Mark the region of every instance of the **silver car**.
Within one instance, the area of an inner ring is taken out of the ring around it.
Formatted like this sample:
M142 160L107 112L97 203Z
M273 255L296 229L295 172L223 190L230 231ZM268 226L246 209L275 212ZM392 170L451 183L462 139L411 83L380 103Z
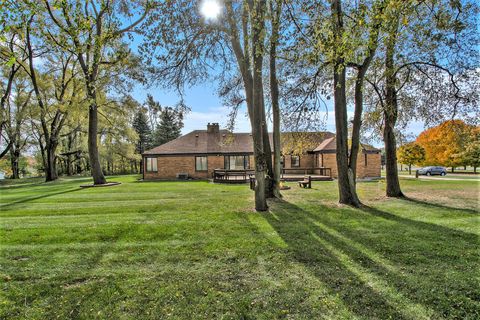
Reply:
M427 166L429 167L424 167L418 170L418 174L421 175L425 175L429 176L434 175L439 175L444 176L448 173L447 172L445 167L435 166Z

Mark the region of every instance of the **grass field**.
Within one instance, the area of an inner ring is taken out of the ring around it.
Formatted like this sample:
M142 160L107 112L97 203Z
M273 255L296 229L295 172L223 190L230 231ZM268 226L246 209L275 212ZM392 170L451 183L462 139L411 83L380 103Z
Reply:
M253 193L244 185L216 185L205 182L137 182L135 175L110 178L123 183L119 186L81 190L78 186L89 179L66 179L51 184L32 179L18 183L4 182L0 187L0 319L333 319L480 319L479 250L479 183L475 181L439 181L402 179L402 186L409 199L387 199L383 196L384 182L359 183L358 188L365 207L357 209L337 205L336 182L314 182L312 190L301 189L292 184L292 189L284 192L284 200L270 202L270 212L259 214L252 211Z

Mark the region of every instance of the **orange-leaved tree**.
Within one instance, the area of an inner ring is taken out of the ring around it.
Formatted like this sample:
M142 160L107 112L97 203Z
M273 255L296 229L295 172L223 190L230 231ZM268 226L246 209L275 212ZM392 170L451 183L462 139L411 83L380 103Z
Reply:
M460 156L474 131L476 127L468 124L461 120L449 120L435 127L426 130L421 133L417 139L416 142L425 149L425 158L424 165L439 165L447 167L452 167L452 173L456 166L459 166L464 164L463 158Z

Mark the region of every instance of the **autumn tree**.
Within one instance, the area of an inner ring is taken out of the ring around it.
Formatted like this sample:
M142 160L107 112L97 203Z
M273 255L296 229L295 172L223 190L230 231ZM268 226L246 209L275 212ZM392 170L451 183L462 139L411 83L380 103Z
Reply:
M473 131L474 127L461 120L449 120L435 127L423 131L417 138L416 143L423 147L425 150L425 165L439 165L451 168L453 173L455 167L464 164L464 161L460 155L465 149L469 141Z
M416 165L420 165L425 159L425 149L417 143L409 143L403 145L397 149L397 156L399 163L403 164L408 165L409 170L409 174L411 174L411 166L415 164Z

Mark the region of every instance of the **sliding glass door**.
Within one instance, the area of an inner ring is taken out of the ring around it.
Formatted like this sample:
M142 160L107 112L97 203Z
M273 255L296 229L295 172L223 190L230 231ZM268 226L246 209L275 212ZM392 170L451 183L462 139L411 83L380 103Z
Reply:
M237 155L233 156L225 156L224 158L225 164L224 162L225 168L225 169L230 170L241 170L248 169L250 168L249 163L249 156L247 155Z

